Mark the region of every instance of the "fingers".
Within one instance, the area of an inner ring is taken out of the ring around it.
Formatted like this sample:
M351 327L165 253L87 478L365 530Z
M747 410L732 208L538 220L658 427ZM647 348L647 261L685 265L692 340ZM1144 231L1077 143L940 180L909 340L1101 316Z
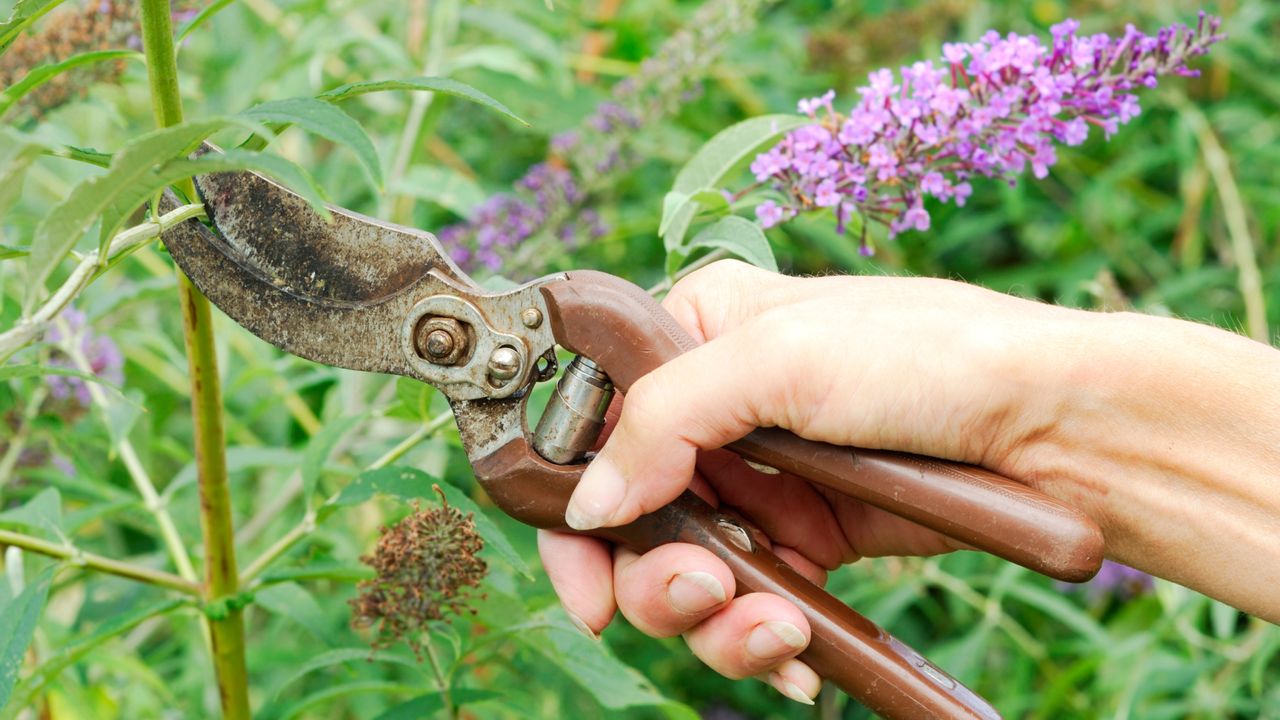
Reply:
M566 533L539 530L537 534L539 554L554 588L571 620L589 635L595 636L608 625L616 610L613 581L611 549L606 542L594 538Z
M736 591L735 579L727 566L706 549L695 545L677 543L660 546L642 555L620 548L615 554L614 587L618 605L625 617L642 632L657 637L671 637L685 632L727 604Z
M713 669L728 677L735 679L760 675L795 657L809 644L810 629L806 619L795 606L776 595L753 593L736 598L724 608L686 633L684 638L696 656Z

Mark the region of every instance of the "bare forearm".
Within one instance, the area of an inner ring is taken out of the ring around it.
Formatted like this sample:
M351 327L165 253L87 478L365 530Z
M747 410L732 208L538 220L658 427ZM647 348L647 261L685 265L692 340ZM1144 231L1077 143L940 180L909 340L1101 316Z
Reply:
M1280 599L1273 590L1280 585L1280 351L1226 332L1182 321L1127 314L1088 316L1087 343L1067 354L1055 430L1034 440L1019 460L1034 465L1031 481L1081 506L1102 524L1112 558L1201 591L1271 621L1280 623Z

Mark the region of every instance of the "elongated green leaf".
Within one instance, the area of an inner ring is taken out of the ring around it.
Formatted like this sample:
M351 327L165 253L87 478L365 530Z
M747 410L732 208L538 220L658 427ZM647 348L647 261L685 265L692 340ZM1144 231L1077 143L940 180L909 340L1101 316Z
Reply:
M63 0L17 0L8 19L0 24L0 55L16 40L22 30L41 16L60 4Z
M413 417L424 420L429 416L431 400L436 391L431 385L412 378L400 377L396 381L396 393L401 402Z
M392 708L377 716L374 720L418 720L436 715L444 706L442 697L438 691L422 695ZM501 694L493 691L470 688L456 688L451 691L451 700L455 708L501 697Z
M0 512L0 526L16 526L44 531L55 537L62 536L62 513L61 496L56 488L45 488L23 505Z
M292 582L286 582L267 586L255 592L254 602L267 611L295 622L310 633L317 639L328 644L329 628L325 620L323 611L314 597L300 585Z
M18 82L0 93L0 115L4 114L7 110L31 91L60 74L84 65L100 62L124 59L143 59L143 54L130 50L104 50L79 54L57 63L35 67Z
M303 481L303 497L309 506L322 472L325 462L338 442L354 427L364 419L364 414L340 418L326 425L311 438L303 455L300 469Z
M526 126L529 124L514 113L502 103L470 85L449 78L424 76L415 78L377 81L365 81L346 84L320 94L318 99L333 103L340 102L366 93L389 91L423 91L445 94L471 101L490 108Z
M0 216L3 216L21 195L26 173L35 158L47 149L45 145L37 140L6 127L0 130Z
M384 650L373 650L368 647L354 647L352 648L338 648L321 653L301 665L274 690L273 697L278 697L283 690L307 675L325 668L357 662L362 663L392 663L420 670L421 664L412 656Z
M416 692L421 692L421 686L378 680L368 680L332 685L318 691L278 711L270 707L261 712L262 717L290 720L295 717L306 716L306 711L316 707L331 708L342 698L354 695L375 693L401 696Z
M509 75L529 83L540 83L542 78L536 66L523 54L514 48L502 45L482 45L466 49L448 61L448 69L452 72L473 67L479 67L496 73Z
M657 706L667 709L682 708L679 704L662 696L644 676L615 657L603 643L592 641L575 629L562 609L556 607L535 615L532 623L537 629L515 635L527 647L539 653L563 671L605 708L612 710L619 710L632 707ZM698 716L690 710L682 716L694 718Z
M201 11L180 30L176 38L176 43L180 43L187 37L205 23L214 15L230 5L233 0L216 0L201 9Z
M38 619L45 603L55 568L51 566L42 572L36 581L26 585L23 591L0 607L0 709L7 704L13 691L27 648L32 640Z
M375 188L380 189L382 184L382 171L376 148L361 126L346 113L332 104L313 98L293 98L263 103L243 111L242 116L265 123L291 124L351 149L357 156Z
M52 375L73 377L99 384L119 393L119 388L94 375L70 368L35 364L14 365L0 366L0 381L32 377L38 377Z
M63 671L109 640L132 630L146 620L165 615L190 603L184 599L169 599L147 605L132 611L113 616L101 624L89 635L76 638L41 663L33 674L22 682L16 696L22 705L29 704L40 691Z
M779 137L793 129L814 122L807 117L777 114L749 119L725 129L710 139L678 173L669 196L665 199L659 233L664 239L664 245L669 250L680 246L690 224L697 213L699 204L693 197L701 191L717 189L723 180L749 163L749 159L763 147L776 141Z
M449 168L430 166L418 166L410 169L405 175L391 190L395 193L433 202L462 217L470 219L475 208L485 199L485 194L473 180Z
M365 501L377 494L385 494L407 500L418 499L434 499L433 485L439 485L449 503L464 513L473 513L477 529L489 548L514 569L527 577L532 577L532 573L503 531L468 497L459 488L437 480L425 472L414 468L392 466L364 472L349 484L335 497L319 509L318 518L324 519L339 507L357 504Z
M721 248L757 266L777 272L777 265L771 247L762 229L757 223L738 216L731 215L723 218L699 232L687 245L668 254L668 262L677 265L676 267L668 266L668 274L672 274L678 269L678 264L683 258L685 252L702 247Z
M62 202L53 208L37 228L28 260L28 287L25 301L28 308L38 296L46 279L56 265L83 235L96 218L111 210L114 217L121 218L111 227L103 222L102 235L108 237L114 233L123 217L160 189L149 182L156 166L189 152L212 133L231 124L252 125L247 119L214 118L180 124L145 134L125 146L115 157L105 173L85 180L75 187ZM128 211L121 211L120 206L133 202Z
M5 260L29 256L29 248L21 247L17 247L0 244L0 260Z

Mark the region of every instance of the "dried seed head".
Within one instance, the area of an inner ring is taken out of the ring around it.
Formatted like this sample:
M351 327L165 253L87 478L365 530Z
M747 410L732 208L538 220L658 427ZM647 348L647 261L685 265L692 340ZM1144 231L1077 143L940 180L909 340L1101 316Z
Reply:
M349 603L353 606L353 626L362 627L378 626L373 647L386 647L403 638L417 655L421 648L419 637L432 621L448 620L448 616L476 612L468 606L487 571L486 563L478 557L484 542L476 530L473 516L448 505L440 488L433 488L441 497L441 507L423 510L415 501L414 512L392 527L383 527L374 555L360 558L376 571L376 578L359 583L359 595Z

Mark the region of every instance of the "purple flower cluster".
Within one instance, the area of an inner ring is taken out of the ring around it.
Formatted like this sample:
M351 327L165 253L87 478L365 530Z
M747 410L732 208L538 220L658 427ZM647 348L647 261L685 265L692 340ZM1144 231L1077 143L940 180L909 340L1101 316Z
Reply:
M517 192L494 195L478 206L472 218L467 222L450 225L441 230L438 237L454 260L467 269L482 266L494 272L503 265L503 251L511 250L537 234L553 228L556 239L570 246L584 238L597 239L605 234L606 229L597 213L588 209L577 212L572 219L560 217L583 201L584 197L572 172L564 166L548 161L533 166L516 184Z
M89 365L91 372L106 381L118 385L123 383L123 357L117 345L106 335L96 335L86 326L84 313L69 307L61 315L70 330L69 336L64 336L59 326L55 325L47 337L53 343L75 342ZM56 400L71 400L86 409L91 403L91 395L85 381L76 377L49 374L46 379L51 395ZM52 366L79 370L78 366L69 358L63 357L50 361Z
M831 208L841 232L855 214L888 225L890 237L907 230L928 230L931 219L923 203L926 196L963 205L973 189L968 180L975 176L1013 180L1029 166L1036 178L1044 178L1057 159L1055 144L1080 145L1097 126L1108 138L1140 112L1136 89L1155 86L1161 74L1198 75L1185 64L1224 37L1217 34L1221 20L1201 13L1198 26L1173 25L1149 36L1129 25L1122 36L1077 35L1078 23L1070 19L1051 28L1052 40L1046 47L1037 37L989 32L977 43L944 44L942 64L926 60L901 68L898 76L886 68L872 73L857 105L845 116L833 109L834 92L799 102L799 111L819 122L790 132L778 145L756 157L750 168L759 182L783 193L783 202L769 200L756 207L757 218L765 228L777 225L803 212ZM862 253L872 253L863 235Z

